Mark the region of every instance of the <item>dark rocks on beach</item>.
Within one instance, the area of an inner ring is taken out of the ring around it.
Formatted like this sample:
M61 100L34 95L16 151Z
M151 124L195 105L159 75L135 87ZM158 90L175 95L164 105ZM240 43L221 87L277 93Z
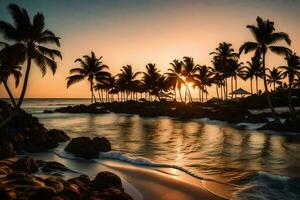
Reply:
M34 173L38 171L38 169L39 169L37 164L36 161L29 157L22 157L24 158L20 158L19 160L12 164L11 168L16 171L20 171L30 173Z
M93 104L89 105L81 105L69 106L55 109L54 112L67 113L98 113L107 113L109 112L105 109L96 105L97 104Z
M13 171L13 166L17 163L24 163L24 159L30 163L35 161L31 158L27 157L25 158L21 158L14 162L9 161L7 162L0 162L0 173L3 166L10 169L0 177L0 199L11 200L17 199L28 200L82 200L84 199L89 200L93 199L110 200L133 200L130 196L124 192L121 180L117 175L109 172L100 172L92 182L89 177L85 175L81 175L67 180L57 177L38 177L26 172L27 169L24 168L24 171ZM38 163L42 161L37 161Z
M121 188L122 186L121 179L116 175L110 172L108 172L104 171L106 172L101 172L97 174L96 178L92 181L92 187L95 189L105 189L113 187L116 188Z
M69 171L69 169L62 164L57 162L53 161L48 162L40 160L37 160L37 163L39 167L40 167L42 172L48 172L65 171Z
M2 159L11 158L15 156L15 152L13 146L10 142L6 142L8 143L4 143L0 145L0 159Z
M280 132L300 132L300 120L299 116L291 119L287 119L284 123L277 124L279 123L271 122L267 123L266 125L260 128L260 130L270 130Z
M5 102L0 100L0 118L5 119L11 116L12 117L5 126L1 128L0 133L1 131L0 139L2 146L0 143L0 159L2 159L15 156L14 152L15 150L19 151L38 152L44 151L58 146L58 142L63 142L68 140L70 138L62 131L56 130L52 130L48 131L41 123L39 123L38 119L29 114L22 110L14 111L10 105Z
M64 131L55 129L52 129L48 131L47 134L53 141L60 142L65 142L71 139L70 138L68 135L66 135Z
M101 152L107 152L111 150L111 145L109 141L104 137L98 138L100 137L96 137L92 139L91 139L88 137L80 137L72 139L65 149L65 151L66 151L75 155L79 157L81 157L89 159L98 157L98 154Z

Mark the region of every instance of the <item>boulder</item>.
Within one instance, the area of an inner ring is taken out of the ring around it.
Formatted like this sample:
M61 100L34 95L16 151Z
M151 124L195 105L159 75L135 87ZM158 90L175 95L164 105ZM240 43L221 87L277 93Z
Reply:
M51 139L56 142L65 142L71 139L70 138L68 135L66 135L64 131L55 129L52 129L48 131L47 134L50 138Z
M133 198L127 194L121 189L117 188L111 188L101 191L93 191L90 196L89 199L94 200L104 199L105 200L133 200Z
M29 157L24 157L22 158L21 158L14 163L13 163L11 167L12 167L13 170L25 172L30 173L34 173L38 171L39 169L37 164L35 160Z
M62 171L69 171L69 169L62 164L54 161L49 162L38 160L37 162L39 166L43 172L47 172Z
M1 144L0 149L0 159L3 159L15 157L15 152L13 146L10 142L5 143Z
M116 174L109 172L105 171L97 174L96 178L92 181L92 186L93 188L98 190L110 188L112 187L121 189L122 187L122 183L120 177L119 178Z
M46 180L45 178L44 184L45 182L46 186L53 188L57 193L60 192L62 192L64 188L64 187L63 183L62 183L56 179L52 178L47 178Z
M100 138L97 137L92 140L88 137L80 137L72 139L65 149L65 151L66 151L75 155L79 157L88 158L86 159L95 158L99 156L97 155L101 152L106 152L111 150L111 146L109 141L104 137Z

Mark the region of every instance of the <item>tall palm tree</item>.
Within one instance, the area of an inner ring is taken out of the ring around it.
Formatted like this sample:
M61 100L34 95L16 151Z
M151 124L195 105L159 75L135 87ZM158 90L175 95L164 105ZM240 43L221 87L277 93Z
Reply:
M223 99L223 94L222 87L225 86L225 80L222 71L222 65L219 59L215 57L211 61L213 65L214 66L210 68L213 74L213 78L212 80L215 85L216 85L216 90L218 100L219 99ZM219 93L219 87L220 89L220 96ZM224 91L224 95L225 97L225 93Z
M132 100L133 85L134 87L136 77L140 74L140 72L136 72L134 73L131 65L126 65L125 67L124 65L120 71L122 71L117 75L119 80L119 84L125 89L126 94L126 98L128 98L128 94L129 96L131 93L131 98Z
M57 67L57 63L55 61L55 57L63 58L60 51L43 46L43 44L54 44L59 47L60 45L60 38L56 36L53 32L45 28L44 17L42 13L38 13L34 15L33 20L31 20L26 10L20 7L15 4L10 4L8 8L12 17L14 21L13 25L9 23L4 21L0 21L0 31L5 39L14 43L8 47L7 46L7 50L12 51L23 61L27 60L27 65L24 79L23 86L19 100L16 107L20 107L23 101L27 87L31 66L31 62L34 61L36 65L41 71L44 77L48 66L54 75Z
M21 73L21 68L15 60L14 57L6 57L4 58L0 58L0 85L2 82L8 94L13 106L14 106L16 109L17 105L13 96L11 92L7 83L9 76L13 76L15 80L15 87L18 87L20 78L22 74Z
M102 79L109 77L109 73L103 70L110 68L108 66L103 64L101 60L102 58L103 57L97 58L94 52L91 52L91 56L87 55L84 55L82 59L78 58L74 61L80 63L80 67L71 69L70 71L70 75L67 79L67 88L68 88L75 83L76 83L85 79L86 77L90 84L91 99L91 103L96 102L96 98L93 91L94 87L94 79L98 80L99 81Z
M155 97L157 97L155 93L155 92L157 88L158 79L161 77L160 73L155 64L149 63L146 66L146 72L143 72L142 83L143 81L144 86L149 93L149 100L151 100L151 95L155 95Z
M268 83L271 87L273 84L273 89L275 92L276 86L276 84L281 86L282 82L281 80L283 79L283 73L276 68L271 69L273 70L268 69L269 73L270 74L266 74L267 78L267 85Z
M227 78L230 77L229 64L229 60L234 59L236 59L238 55L239 54L235 53L231 43L223 42L221 43L219 43L219 45L215 52L211 52L210 55L214 55L214 59L219 61L219 63L221 67L220 71L223 73L223 76L225 80L225 98L226 100L228 91L227 86Z
M241 62L239 62L238 58L233 58L228 60L228 73L231 77L231 93L234 93L233 92L233 79L235 83L235 90L237 90L237 79L238 77L243 78L243 63ZM232 94L232 98L233 96L233 94Z
M189 100L191 102L192 102L192 98L189 86L189 83L193 83L194 81L194 75L197 70L197 66L194 62L193 58L191 57L183 57L183 71L182 73L185 77L185 84L186 88L185 95L185 101L186 103L186 98L188 94Z
M210 67L208 67L205 65L200 65L202 66L197 66L197 73L194 74L195 87L196 86L197 86L199 90L199 98L200 102L203 102L203 95L205 92L206 96L206 100L207 98L207 87L211 86L212 82L212 80L213 72L212 72Z
M295 116L295 110L292 103L292 87L297 76L299 80L300 74L300 57L295 54L297 53L293 53L291 52L286 55L285 59L288 65L279 67L279 68L283 70L283 77L288 77L288 93L289 107L292 118L293 117Z
M169 64L173 67L171 68L169 68L167 73L166 74L171 82L173 83L174 92L175 100L176 102L176 89L178 89L181 102L183 102L182 96L181 94L181 90L183 83L184 85L184 80L182 79L183 75L182 77L183 66L183 62L176 59L175 60Z
M255 40L253 43L249 41L244 43L240 48L239 53L245 52L245 54L252 51L255 51L255 55L259 55L262 56L263 77L265 90L266 95L269 106L271 110L276 123L280 123L279 118L276 113L271 100L268 88L266 78L266 63L265 59L268 49L277 54L284 54L290 51L288 48L281 46L274 46L277 42L281 41L285 41L289 45L292 43L287 33L281 32L275 32L274 23L268 20L264 20L260 17L257 17L256 22L257 20L257 25L246 25L253 35Z
M249 79L250 79L251 89L251 93L253 93L252 86L252 81L255 76L256 89L256 93L258 93L258 78L262 78L263 72L262 64L261 63L260 58L259 56L255 56L251 58L251 62L247 61L247 65L249 66L243 66L242 68L244 76L244 78Z

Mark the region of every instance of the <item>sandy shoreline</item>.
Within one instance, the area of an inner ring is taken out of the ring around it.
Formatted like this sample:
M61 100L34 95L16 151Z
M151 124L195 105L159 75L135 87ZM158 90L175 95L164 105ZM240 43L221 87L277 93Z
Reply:
M194 178L178 170L170 168L155 168L141 167L113 160L101 160L101 162L94 161L76 160L68 159L60 157L58 155L51 153L40 153L38 154L31 154L29 155L35 159L39 159L47 161L56 161L61 163L73 170L80 173L84 173L91 177L95 177L98 172L103 171L111 171L121 177L125 191L129 194L136 200L198 200L212 200L229 199L231 195L231 188L225 185L222 185L214 182L204 181ZM67 173L63 174L68 178L78 174Z

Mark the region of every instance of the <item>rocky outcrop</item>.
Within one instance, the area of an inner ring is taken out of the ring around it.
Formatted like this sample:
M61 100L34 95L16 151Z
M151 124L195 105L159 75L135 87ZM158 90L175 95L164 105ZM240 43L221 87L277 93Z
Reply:
M92 105L81 105L69 106L55 109L54 112L67 113L100 113L108 113L108 111L102 107L100 107L95 104L90 104ZM50 113L49 109L43 112Z
M66 151L75 155L79 157L88 158L86 159L95 158L99 156L97 155L101 152L107 152L111 150L111 145L109 141L104 137L98 138L100 137L96 137L92 139L91 139L88 137L80 137L72 139L65 149L65 151Z
M93 181L87 175L81 175L67 180L54 176L49 177L47 176L38 177L31 174L32 170L28 170L29 168L23 166L32 166L28 163L50 163L52 162L39 161L35 161L31 158L25 157L14 162L10 161L6 162L0 162L0 187L0 195L1 199L10 200L18 199L27 200L90 200L94 199L109 200L132 200L132 197L124 192L121 180L118 176L110 172L100 172ZM13 166L19 166L22 162L22 167L20 167L18 171L13 171ZM56 163L55 166L63 166L59 163Z
M11 168L16 171L20 171L29 173L33 173L37 172L39 168L38 169L38 164L33 159L29 157L22 157L24 158L20 158L19 160L12 164Z
M9 116L13 116L11 120L1 128L0 133L0 142L1 140L0 149L0 159L8 158L15 156L14 152L17 151L39 152L47 150L53 148L57 147L59 142L64 142L70 139L63 131L56 130L52 130L48 131L41 123L39 123L38 119L29 114L22 110L18 110L17 112L13 111L12 107L8 104L0 100L0 118L5 119L9 117Z
M277 124L279 123L271 122L267 123L266 125L260 128L260 130L270 130L280 132L290 132L299 133L300 131L300 116L297 117L292 119L288 119L283 123Z

